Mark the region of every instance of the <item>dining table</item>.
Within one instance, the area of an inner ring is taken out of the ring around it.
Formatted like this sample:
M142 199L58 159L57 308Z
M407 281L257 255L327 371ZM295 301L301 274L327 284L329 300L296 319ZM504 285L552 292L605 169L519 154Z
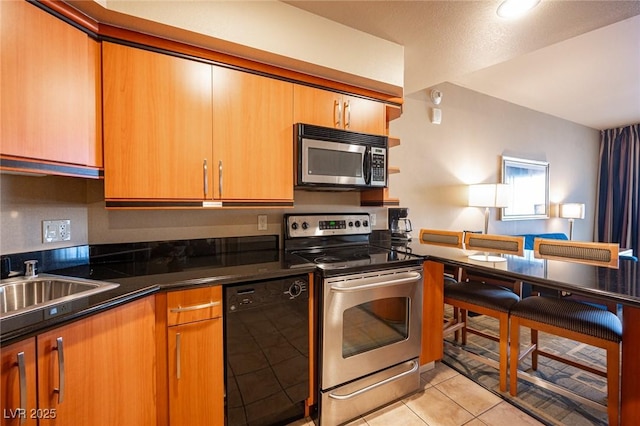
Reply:
M525 283L547 292L575 295L597 303L620 306L623 333L621 355L621 393L620 424L625 425L637 424L640 413L640 262L632 258L620 257L616 266L608 267L573 261L540 258L533 250L524 250L521 255L493 253L483 261L470 259L469 255L484 255L485 253L467 249L412 242L405 250L425 258L424 268L423 351L420 364L441 359L443 355L443 339L442 333L444 269L462 270L501 280Z

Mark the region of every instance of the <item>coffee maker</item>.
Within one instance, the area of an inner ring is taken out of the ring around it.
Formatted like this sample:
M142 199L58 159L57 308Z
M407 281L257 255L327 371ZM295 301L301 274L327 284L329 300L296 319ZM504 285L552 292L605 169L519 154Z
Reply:
M391 232L391 238L392 242L401 243L407 243L411 241L411 235L412 227L411 222L408 218L408 208L388 208L388 221L389 229Z

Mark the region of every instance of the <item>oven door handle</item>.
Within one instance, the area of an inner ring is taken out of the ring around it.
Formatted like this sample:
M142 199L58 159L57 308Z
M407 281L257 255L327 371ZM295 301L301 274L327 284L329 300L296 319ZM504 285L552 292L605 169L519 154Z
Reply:
M421 274L414 272L409 277L401 278L387 281L368 284L352 287L340 287L332 286L330 290L333 292L344 293L353 292L391 286L400 285L419 280L421 278Z
M419 368L419 364L416 360L412 361L413 367L409 370L383 380L374 384L361 389L346 395L337 395L329 392L329 397L333 399L340 400L347 400L355 397L391 382L413 373Z

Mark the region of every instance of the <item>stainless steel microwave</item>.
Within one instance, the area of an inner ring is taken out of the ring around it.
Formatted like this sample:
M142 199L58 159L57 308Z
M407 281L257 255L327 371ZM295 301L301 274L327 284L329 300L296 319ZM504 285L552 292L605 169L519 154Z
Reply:
M387 174L388 140L386 136L367 134L300 123L296 123L295 128L295 154L296 186L311 189L327 189L340 190L381 188L387 186Z

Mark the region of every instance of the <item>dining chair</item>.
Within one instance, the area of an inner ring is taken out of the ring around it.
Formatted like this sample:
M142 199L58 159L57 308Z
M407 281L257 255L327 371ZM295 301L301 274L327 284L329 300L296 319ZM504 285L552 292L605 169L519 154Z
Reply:
M534 256L545 259L552 259L569 261L589 264L597 266L601 266L617 268L619 259L619 244L615 243L583 242L570 240L566 241L550 239L534 238Z
M531 355L531 369L535 371L538 367L538 357L542 356L598 375L607 379L607 408L609 424L618 425L620 393L620 352L622 337L622 324L615 312L615 307L610 306L606 309L583 300L576 300L570 297L557 297L546 295L532 295L515 304L511 309L510 376L510 392L513 397L517 395L518 377L536 383L541 383L545 387L597 408L602 408L602 405L567 389L559 387L518 369L519 364L526 356ZM534 256L584 263L611 268L613 264L618 265L617 255L618 251L617 245L606 243L591 243L571 241L545 240L536 239L534 243ZM601 348L606 351L606 371L583 362L577 359L548 351L541 347L539 337L540 332ZM525 327L531 330L530 344L522 349L520 342L520 327Z
M471 274L465 271L461 275L465 277L459 281L445 276L444 291L444 303L453 307L453 318L444 320L443 332L444 336L454 333L454 341L458 342L460 331L462 335L461 343L463 350L467 343L467 333L475 334L499 343L499 361L497 365L500 391L506 392L508 379L509 309L520 300L518 294L508 287L515 283L498 280L488 274ZM422 229L420 233L420 243L425 244L433 244L442 246L461 247L461 242L467 238L464 232L429 230ZM486 315L497 319L499 323L499 332L498 336L471 328L468 319L468 312L474 312L482 315ZM472 358L496 368L495 361L474 355ZM523 237L512 237L519 240L522 246ZM500 235L493 239L504 241ZM491 241L487 238L482 241Z
M522 256L524 252L524 236L516 236L472 233L465 233L464 245L467 250L482 250L488 252L495 252L503 254L512 254Z

